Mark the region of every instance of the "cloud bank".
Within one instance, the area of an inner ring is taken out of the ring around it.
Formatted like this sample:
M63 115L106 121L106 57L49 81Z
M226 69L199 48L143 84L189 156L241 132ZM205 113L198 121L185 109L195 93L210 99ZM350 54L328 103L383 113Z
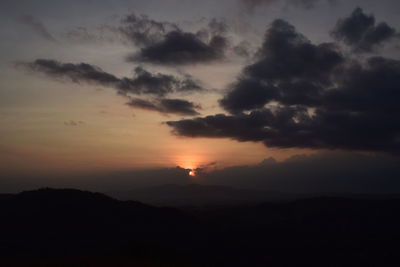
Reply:
M400 121L399 117L400 85L400 61L378 56L370 57L365 59L344 55L336 44L332 43L313 44L292 25L283 20L275 20L265 34L264 42L257 52L255 61L244 68L236 81L220 101L220 106L230 114L220 114L204 117L167 122L175 134L190 137L228 138L240 141L263 142L267 147L290 148L335 149L388 152L396 154L400 152ZM353 13L359 13L357 8Z

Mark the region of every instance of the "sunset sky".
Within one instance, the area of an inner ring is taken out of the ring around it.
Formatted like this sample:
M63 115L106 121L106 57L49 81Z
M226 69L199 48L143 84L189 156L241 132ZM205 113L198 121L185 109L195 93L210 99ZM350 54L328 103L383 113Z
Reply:
M388 169L393 178L400 173L397 163L400 150L400 21L398 0L206 0L202 1L180 0L68 0L2 0L0 4L0 159L0 170L7 179L2 181L8 190L28 188L39 177L74 177L75 181L90 173L140 172L174 168L194 169L214 175L243 166L257 167L270 161L280 166L296 159L322 161L331 158L347 161L349 157L376 163L375 173ZM264 169L259 172L266 179L271 176ZM228 181L231 174L224 174L224 179Z

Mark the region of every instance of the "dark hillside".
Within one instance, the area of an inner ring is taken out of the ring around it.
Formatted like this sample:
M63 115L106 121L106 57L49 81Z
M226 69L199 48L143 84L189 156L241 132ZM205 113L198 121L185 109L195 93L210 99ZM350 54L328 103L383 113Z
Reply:
M41 189L0 198L0 208L3 216L0 223L1 249L2 262L9 266L53 266L59 263L74 265L78 261L83 266L286 266L399 266L400 261L398 254L400 247L400 199L392 197L388 198L365 198L322 197L283 202L221 206L180 210L171 208L158 208L132 201L118 201L102 194L72 190Z

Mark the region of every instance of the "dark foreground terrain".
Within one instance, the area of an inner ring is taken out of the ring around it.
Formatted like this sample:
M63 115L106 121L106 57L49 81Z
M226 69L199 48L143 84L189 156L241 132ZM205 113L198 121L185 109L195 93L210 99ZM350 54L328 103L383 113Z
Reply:
M101 194L72 190L43 189L12 195L0 195L0 266L379 266L400 266L400 198L366 198L322 197L283 202L239 205L223 207L180 209L154 207L132 201L119 201Z

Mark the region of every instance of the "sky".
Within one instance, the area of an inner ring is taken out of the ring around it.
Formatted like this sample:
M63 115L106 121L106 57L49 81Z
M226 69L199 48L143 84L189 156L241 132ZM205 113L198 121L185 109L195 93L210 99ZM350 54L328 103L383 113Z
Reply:
M69 186L96 189L119 188L167 183L195 182L292 191L400 192L396 179L399 175L400 126L400 33L399 2L395 0L224 0L218 1L162 0L88 0L82 1L44 0L39 3L26 0L3 0L0 4L0 84L0 170L4 177L0 182L4 191L22 190L37 186ZM189 176L189 169L194 170L195 176Z

